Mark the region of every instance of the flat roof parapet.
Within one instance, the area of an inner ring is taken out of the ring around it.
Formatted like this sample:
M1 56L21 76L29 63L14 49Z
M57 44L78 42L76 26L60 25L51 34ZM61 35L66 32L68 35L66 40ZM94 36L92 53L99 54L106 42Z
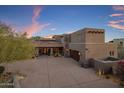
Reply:
M105 31L105 29L95 28L85 28L75 31L72 33L71 34L82 31L90 32L89 31L93 33L104 33Z
M85 28L82 30L103 30L104 32L104 29L98 28Z

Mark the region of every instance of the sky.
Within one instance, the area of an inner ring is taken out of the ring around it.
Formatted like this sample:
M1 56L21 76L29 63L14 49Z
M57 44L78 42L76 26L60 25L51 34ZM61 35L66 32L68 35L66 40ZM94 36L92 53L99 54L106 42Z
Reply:
M35 36L44 36L55 35L59 34L70 33L86 27L93 28L98 28L105 29L105 41L109 41L116 38L124 38L124 6L118 6L96 5L80 5L82 6L76 5L72 6L70 5L64 6L66 5L61 5L55 6L57 5L46 6L48 5L38 6L31 5L25 6L2 6L1 4L0 9L0 21L4 22L12 26L17 32L21 33L26 32L28 36L28 37Z

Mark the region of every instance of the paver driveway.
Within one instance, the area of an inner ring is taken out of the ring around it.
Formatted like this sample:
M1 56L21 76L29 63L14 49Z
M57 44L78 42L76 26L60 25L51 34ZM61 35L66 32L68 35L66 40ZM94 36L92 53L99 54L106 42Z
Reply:
M43 56L39 57L41 58L31 60L27 60L22 62L18 62L10 64L8 64L8 70L11 71L18 71L27 76L22 80L20 80L21 87L26 87L24 88L31 87L42 87L40 88L47 87L45 88L54 87L52 88L56 87L61 88L59 87L71 88L78 87L76 88L87 87L85 88L92 87L112 87L119 87L118 85L111 80L107 79L99 78L101 77L96 76L93 70L88 68L89 69L82 68L79 66L77 62L70 58L59 57Z

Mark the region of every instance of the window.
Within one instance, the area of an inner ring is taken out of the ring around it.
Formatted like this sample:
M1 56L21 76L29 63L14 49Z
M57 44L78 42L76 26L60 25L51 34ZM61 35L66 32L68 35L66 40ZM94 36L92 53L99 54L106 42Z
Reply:
M114 56L114 51L110 51L109 54L110 56Z
M112 51L112 56L114 56L114 51Z
M110 57L111 55L111 50L109 53Z

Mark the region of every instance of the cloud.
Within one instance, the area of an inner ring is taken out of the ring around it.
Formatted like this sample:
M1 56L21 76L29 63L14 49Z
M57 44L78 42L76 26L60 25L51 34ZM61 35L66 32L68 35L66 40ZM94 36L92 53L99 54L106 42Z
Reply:
M124 30L124 26L119 23L123 23L124 21L124 20L116 20L114 21L109 21L108 26L110 26L110 27L122 30Z
M124 22L124 20L116 20L112 21L109 21L109 24L116 24Z
M107 25L117 29L124 30L124 26L119 24L109 24Z
M32 37L33 34L44 29L46 27L50 25L49 23L47 24L40 24L37 20L40 15L40 14L42 11L42 7L40 6L35 6L33 12L32 21L31 25L27 26L24 31L26 33L27 37L28 38Z
M124 16L124 14L119 13L121 14L117 13L116 13L114 14L108 15L111 17L115 17Z
M113 9L117 11L124 11L124 6L122 5L115 5L111 7L113 8Z
M116 20L112 20L108 22L108 26L110 26L110 27L122 30L124 30L124 25L120 24L123 23L124 23L124 19L118 19ZM111 7L114 9L112 10L120 11L124 11L124 6L119 5L121 6L116 5ZM120 16L124 16L124 14L122 13L115 13L108 16L113 17L119 18Z
M46 27L50 25L48 24L44 24L34 23L32 24L25 29L26 35L27 33L27 38L33 37L32 36L33 34L39 31L44 29Z
M52 28L49 30L54 31L56 30L56 28Z
M35 6L34 8L32 20L34 23L38 17L39 17L42 10L42 7L40 6Z

